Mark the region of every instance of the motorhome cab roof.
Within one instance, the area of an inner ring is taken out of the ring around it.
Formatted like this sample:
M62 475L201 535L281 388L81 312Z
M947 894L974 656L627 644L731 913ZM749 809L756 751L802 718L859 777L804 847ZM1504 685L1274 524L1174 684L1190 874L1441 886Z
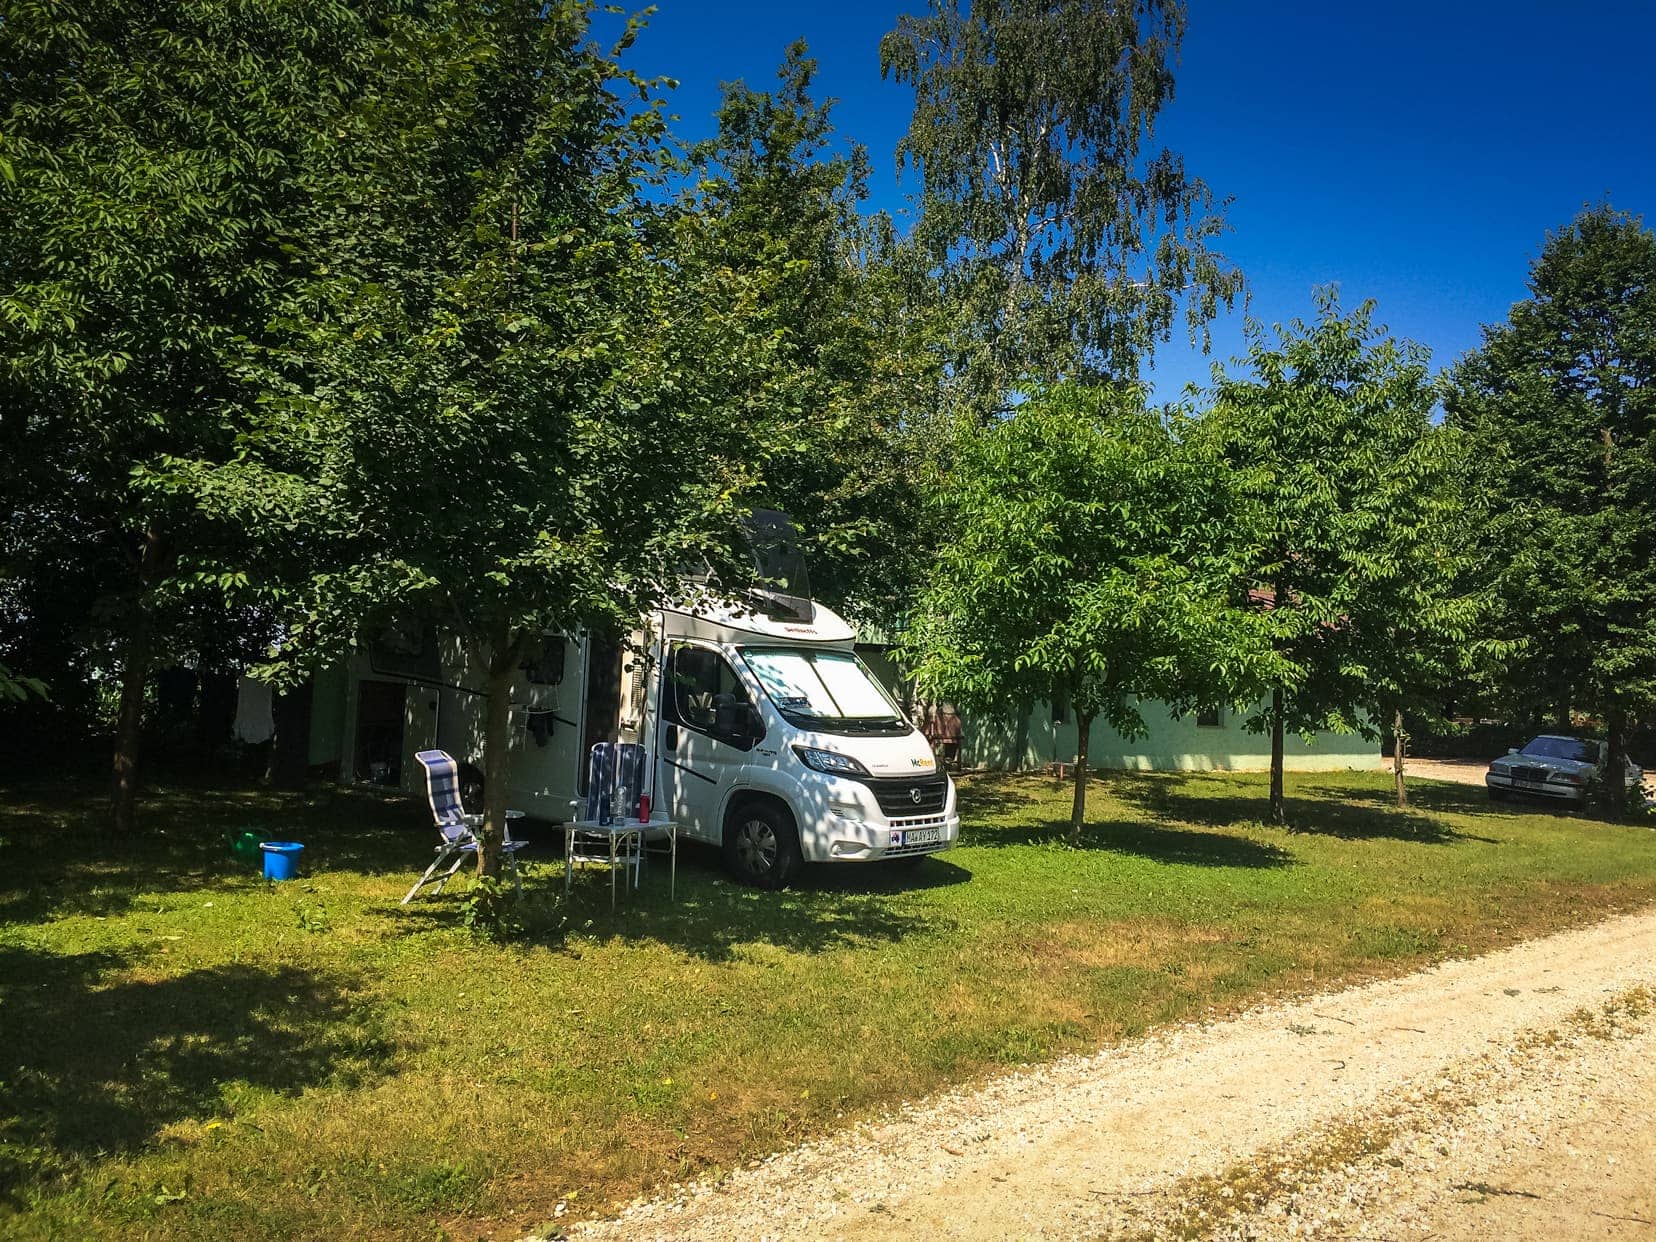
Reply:
M849 647L854 643L856 630L837 614L819 603L812 603L810 620L769 615L750 605L726 600L710 600L680 607L669 607L662 610L671 617L670 627L674 636L721 643L751 643L757 638L795 645L822 644Z

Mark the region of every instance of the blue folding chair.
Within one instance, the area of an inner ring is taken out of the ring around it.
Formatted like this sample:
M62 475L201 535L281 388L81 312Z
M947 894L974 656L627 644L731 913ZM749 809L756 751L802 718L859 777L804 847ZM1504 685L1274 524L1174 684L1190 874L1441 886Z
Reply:
M484 817L465 813L460 797L458 767L452 756L441 750L416 752L415 759L425 768L429 803L441 838L436 858L399 904L406 905L427 883L436 883L436 893L441 892L446 883L480 848L475 833ZM512 841L508 825L504 830L503 851L512 871L515 886L521 888L515 854L528 843ZM436 875L447 864L448 870Z

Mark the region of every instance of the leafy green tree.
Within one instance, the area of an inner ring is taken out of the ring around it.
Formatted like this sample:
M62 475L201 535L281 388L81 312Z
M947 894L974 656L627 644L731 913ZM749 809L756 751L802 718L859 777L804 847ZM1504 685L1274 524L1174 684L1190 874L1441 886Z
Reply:
M20 702L32 695L41 698L47 697L47 687L45 682L40 679L19 673L14 673L3 664L0 664L0 701Z
M932 286L884 212L865 217L867 154L859 145L844 143L833 127L830 105L811 93L816 67L801 41L789 47L774 90L761 93L740 82L724 85L716 135L693 149L688 170L694 179L684 202L699 230L696 261L742 275L760 292L750 330L774 341L760 397L766 424L755 445L770 504L793 513L805 533L816 593L863 619L889 622L906 610L923 563L925 505L916 481L936 474L932 410L941 362L932 346Z
M294 274L282 237L312 145L348 91L373 23L359 7L334 0L215 0L160 6L137 0L103 0L89 5L9 4L0 27L0 442L15 450L5 517L47 495L57 530L42 537L117 567L101 588L93 610L112 635L121 700L115 747L115 828L132 826L143 701L150 670L177 645L175 619L233 580L203 568L238 536L203 516L189 496L165 484L165 459L178 453L218 463L233 460L255 396L242 373L250 342L264 334L279 292Z
M1181 0L1126 4L1087 0L931 0L924 15L905 15L881 44L883 72L915 88L915 111L898 159L918 169L922 186L915 239L937 271L952 320L948 356L955 400L978 421L1005 407L1016 389L1060 379L1130 379L1183 314L1194 340L1241 289L1241 276L1211 245L1226 226L1206 185L1186 172L1182 156L1150 145L1154 122L1174 93L1173 65L1186 22Z
M762 283L700 261L701 222L645 188L659 176L663 121L651 87L619 63L637 23L607 50L591 39L591 5L481 7L456 1L389 23L387 47L350 110L335 122L343 137L311 173L302 256L310 274L282 305L283 345L264 356L265 416L234 463L176 461L177 475L209 511L241 529L275 529L306 554L308 573L283 599L290 632L263 672L288 682L398 616L431 619L459 636L485 676L483 875L497 872L505 817L511 679L548 632L625 629L673 583L683 562L726 545L756 483L752 431L766 420L759 383L772 362L773 338L750 330Z
M1433 690L1443 649L1471 638L1478 613L1477 597L1462 588L1464 544L1459 538L1463 480L1458 435L1431 425L1434 394L1423 349L1391 340L1372 324L1370 303L1343 317L1333 291L1323 291L1315 323L1296 321L1272 339L1257 325L1252 331L1246 379L1217 374L1214 407L1203 422L1229 466L1238 503L1236 538L1244 573L1237 585L1267 621L1282 670L1265 709L1249 723L1271 735L1270 819L1284 824L1283 732L1331 730L1377 736L1377 726Z
M1070 839L1078 844L1083 829L1090 729L1098 716L1129 738L1146 730L1137 702L1151 697L1181 708L1253 700L1278 673L1268 618L1230 599L1229 499L1224 474L1203 438L1189 438L1186 419L1149 411L1135 388L1067 385L1030 399L1012 415L966 437L945 504L947 535L907 644L921 685L984 711L1039 699L1069 702L1079 727Z
M1495 701L1515 715L1557 715L1567 729L1572 706L1603 720L1609 753L1604 795L1612 814L1624 811L1619 778L1630 726L1656 710L1656 302L1656 236L1638 220L1604 205L1582 211L1569 226L1549 235L1529 277L1530 297L1514 307L1508 322L1485 329L1483 346L1456 366L1446 404L1450 424L1464 431L1472 443L1483 516L1482 554L1498 605L1491 627L1512 651L1487 684Z

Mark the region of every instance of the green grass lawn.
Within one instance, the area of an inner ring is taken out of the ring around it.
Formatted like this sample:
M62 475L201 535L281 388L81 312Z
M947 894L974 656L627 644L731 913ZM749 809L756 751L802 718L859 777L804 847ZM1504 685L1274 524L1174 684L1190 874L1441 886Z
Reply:
M723 878L710 851L682 852L677 905L667 902L664 868L647 877L642 897L611 915L602 875L585 877L567 908L550 838L526 877L530 936L516 944L481 943L459 925L464 888L398 908L434 837L422 804L323 788L306 795L155 789L144 802L145 837L125 845L100 836L102 805L91 787L9 790L0 803L0 1233L23 1235L519 1235L567 1201L571 1214L599 1211L658 1182L729 1166L883 1105L994 1069L1129 1037L1162 1022L1233 1009L1268 995L1400 970L1656 900L1656 832L1485 804L1481 790L1423 784L1411 813L1390 810L1386 775L1289 775L1293 834L1262 828L1263 776L1107 774L1094 783L1086 848L1061 845L1070 795L1044 778L979 778L965 783L962 846L911 871L822 867L782 895L743 890ZM229 859L224 834L245 828L306 843L304 879L271 887Z

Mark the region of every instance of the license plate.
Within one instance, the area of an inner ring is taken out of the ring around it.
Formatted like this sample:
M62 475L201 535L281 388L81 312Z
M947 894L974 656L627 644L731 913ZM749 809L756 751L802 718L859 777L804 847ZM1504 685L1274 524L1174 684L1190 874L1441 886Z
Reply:
M1517 788L1538 790L1543 788L1544 782L1520 778L1515 781Z
M891 834L891 846L939 844L944 840L942 828L925 828L924 829L894 830Z

